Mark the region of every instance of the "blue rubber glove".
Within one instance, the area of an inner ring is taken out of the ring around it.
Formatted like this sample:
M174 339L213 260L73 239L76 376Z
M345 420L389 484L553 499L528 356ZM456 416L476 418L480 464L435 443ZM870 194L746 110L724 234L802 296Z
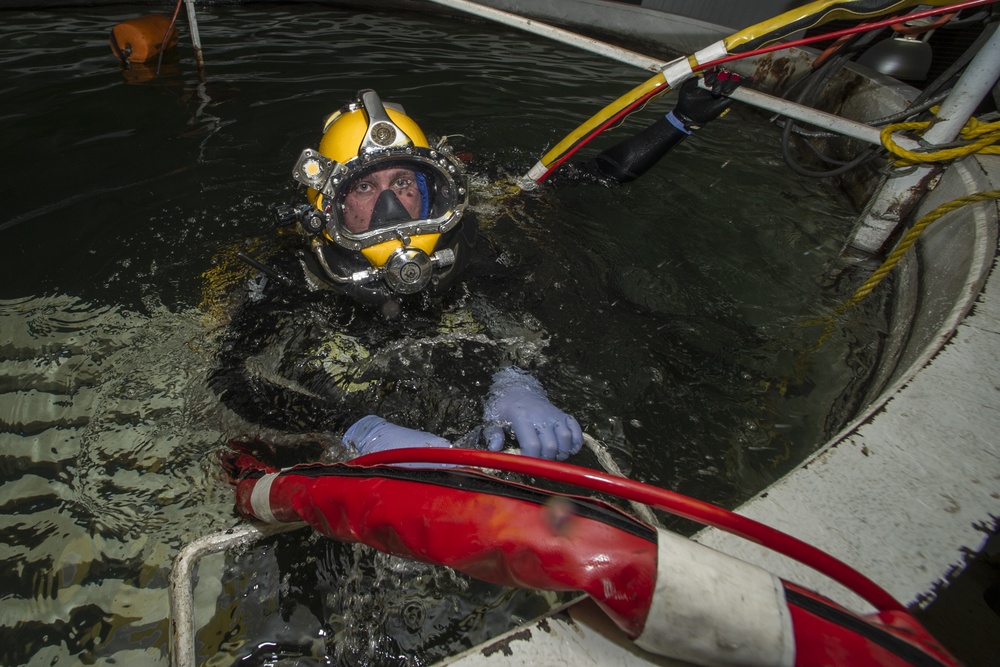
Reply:
M540 383L526 372L514 367L508 367L494 374L489 396L484 409L485 427L483 433L490 451L499 451L503 448L505 431L515 437L523 453L527 455L552 460L564 460L579 451L583 441L582 430L576 419L560 410L550 403Z
M343 440L346 445L354 449L361 455L388 450L421 447L452 447L451 443L443 438L433 434L397 425L375 415L367 415L356 422L345 432Z

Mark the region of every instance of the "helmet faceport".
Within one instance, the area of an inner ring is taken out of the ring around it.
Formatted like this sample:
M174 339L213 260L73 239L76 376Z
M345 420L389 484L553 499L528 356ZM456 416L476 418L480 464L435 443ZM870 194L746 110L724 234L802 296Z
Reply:
M328 118L319 150L305 149L292 172L294 179L308 186L310 203L329 217L326 230L330 240L348 249L357 250L395 239L408 246L406 237L445 233L458 223L468 203L468 186L462 165L443 141L432 147L423 131L399 106L383 104L374 90L359 91L359 98ZM383 192L392 192L398 202L386 195L380 208L375 206ZM400 214L400 205L407 215Z
M396 294L416 293L428 285L434 273L455 264L455 252L447 247L437 248L439 239L459 225L470 198L463 165L443 140L432 145L420 127L397 105L383 102L373 90L361 90L355 100L327 118L319 148L303 150L293 170L293 178L308 187L308 200L325 222L321 236L304 229L327 277L337 284L382 282ZM365 258L372 268L368 271L340 270L328 261L334 256L322 250L323 243L332 243L351 254Z

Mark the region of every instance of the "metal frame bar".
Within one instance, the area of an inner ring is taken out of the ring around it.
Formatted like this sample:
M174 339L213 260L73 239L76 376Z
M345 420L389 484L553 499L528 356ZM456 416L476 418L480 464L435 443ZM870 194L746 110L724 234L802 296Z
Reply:
M305 522L282 524L243 524L234 528L202 537L188 544L178 553L170 576L171 638L171 663L176 667L195 667L197 658L195 650L194 581L197 566L202 558L234 547L252 544L264 538L305 527ZM947 142L954 138L1000 75L1000 31L997 31L973 61L943 105L940 115L944 120L930 129L924 138L931 144ZM530 32L650 71L660 71L666 64L637 53L510 13L482 6L467 0L429 0L436 3ZM881 146L878 128L837 116L750 89L741 86L731 96L738 101L849 137ZM187 1L199 66L204 67L192 0ZM900 140L900 144L907 148L917 146L914 140Z
M653 72L660 72L666 64L654 58L587 37L516 14L486 6L467 0L429 0L430 2L480 17L494 22L513 27L569 45L574 46L586 51Z
M199 72L203 74L205 65L199 31L194 0L185 0L185 2L193 48L196 61Z
M306 527L304 522L277 524L255 524L245 523L231 529L204 536L186 545L176 556L170 577L170 588L171 664L175 667L196 667L194 601L194 578L198 564L203 557L235 547L249 545L270 536Z
M886 255L902 227L908 222L909 216L940 174L941 166L935 162L908 168L895 170L870 200L847 244L850 253L866 255ZM1000 78L1000 29L996 29L969 64L957 83L942 104L937 116L940 120L923 134L923 144L933 146L954 140L980 103Z
M430 0L431 2L474 15L551 39L599 55L646 70L656 72L662 71L671 63L662 61L594 39L511 13L484 6L470 0ZM745 87L739 87L731 94L732 98L749 105L786 116L798 121L865 142L881 146L878 128L776 97ZM902 138L899 142L904 148L912 149L918 146L916 142Z
M836 133L871 144L882 146L879 128L822 111L741 86L731 93L730 97L740 102ZM912 149L920 145L916 141L900 136L896 142L905 148Z

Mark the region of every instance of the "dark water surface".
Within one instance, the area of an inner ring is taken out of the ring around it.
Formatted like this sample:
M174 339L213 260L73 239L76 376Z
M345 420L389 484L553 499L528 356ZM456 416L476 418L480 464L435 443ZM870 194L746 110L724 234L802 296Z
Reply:
M2 13L0 24L0 179L4 192L0 229L0 664L168 664L168 573L178 549L195 538L238 523L217 458L227 439L256 428L227 411L208 387L226 307L242 280L223 276L235 248L267 255L274 247L271 208L291 196L290 169L302 148L317 145L322 119L365 87L401 104L429 133L449 135L458 150L471 152L474 207L507 268L524 275L516 301L469 289L450 321L473 315L476 334L502 338L549 373L548 389L633 477L731 507L763 488L843 425L858 402L884 335L876 303L849 315L827 343L811 352L817 333L796 323L832 308L839 296L822 290L819 281L850 229L852 214L825 182L800 179L779 162L776 131L757 115L740 108L682 145L641 181L626 188L564 187L509 200L499 176L523 174L551 144L646 74L534 37L474 23L417 14L353 13L320 6L198 7L207 71L200 81L184 29L180 47L158 79L119 70L107 44L111 25L149 10L126 7ZM201 577L198 590L201 656L226 665L267 640L322 664L424 664L537 613L555 599L485 587L456 575L300 535L270 542ZM669 109L672 98L657 103L593 145L597 150ZM325 590L294 603L295 590ZM576 462L597 467L586 453Z

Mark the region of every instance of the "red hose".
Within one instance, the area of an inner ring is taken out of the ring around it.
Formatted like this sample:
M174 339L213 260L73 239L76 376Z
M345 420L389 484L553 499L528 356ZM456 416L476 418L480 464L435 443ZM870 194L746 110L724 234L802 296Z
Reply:
M672 514L720 529L756 543L808 566L844 586L881 611L905 611L905 607L890 594L865 576L836 558L798 539L756 521L708 503L657 487L570 464L550 461L524 456L455 448L409 448L373 453L352 460L350 465L363 466L390 465L402 463L442 463L464 466L489 468L530 475L642 503Z
M598 127L590 134L582 139L561 157L552 164L547 171L540 176L536 181L540 183L543 182L568 159L589 143L592 140L598 136L610 126L615 124L632 113L638 108L642 106L655 96L668 92L668 89L657 89L645 95L620 111Z
M836 39L840 37L896 25L904 21L910 21L946 13L956 13L962 10L978 6L994 3L998 0L969 0L964 2L917 12L900 17L898 16L831 32L782 43L770 45L742 53L733 54L696 66L693 71L701 71L725 63L778 50L792 48L830 39Z
M695 66L693 72L700 72L712 67L762 54L809 44L900 24L901 20L909 21L945 13L955 13L968 8L994 3L998 0L969 0L964 2L917 12L901 17L895 17L787 42L778 43L741 53L732 54ZM633 112L654 97L667 92L667 89L655 89L640 98L595 129L554 162L536 181L541 183L568 159L608 128Z
M161 46L160 56L157 63L156 76L159 76L162 64L163 56L163 48L166 42L167 36L173 29L177 19L181 5L184 0L177 0L173 14L168 28L164 38L164 42Z

